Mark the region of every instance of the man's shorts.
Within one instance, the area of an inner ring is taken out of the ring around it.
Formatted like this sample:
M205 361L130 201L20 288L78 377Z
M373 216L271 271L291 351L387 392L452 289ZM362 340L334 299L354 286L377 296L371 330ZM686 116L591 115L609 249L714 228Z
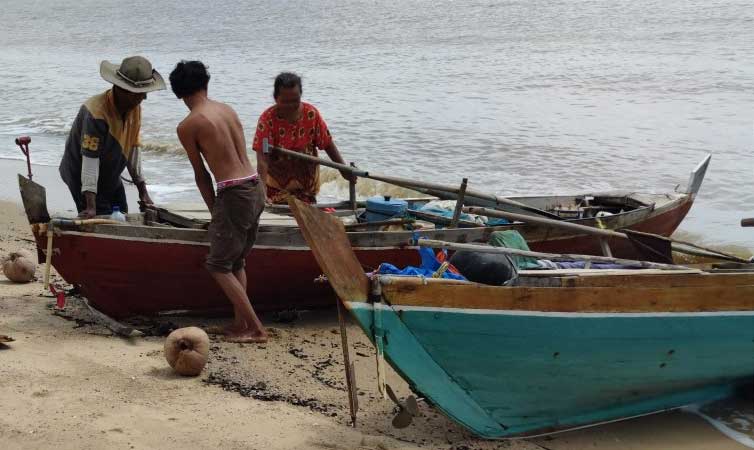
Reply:
M210 250L206 262L207 269L212 272L230 273L245 268L245 260L255 241L260 217L264 209L264 196L263 189L258 179L254 179L241 184L229 187L218 191L212 211L212 218L208 231Z

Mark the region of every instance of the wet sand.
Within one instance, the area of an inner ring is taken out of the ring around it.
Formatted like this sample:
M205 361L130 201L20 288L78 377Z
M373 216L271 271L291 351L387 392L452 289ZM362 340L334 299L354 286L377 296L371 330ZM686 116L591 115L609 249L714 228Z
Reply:
M54 311L54 300L43 292L41 281L23 285L12 284L0 276L0 335L10 335L16 340L0 350L0 396L3 400L0 418L0 439L3 448L86 448L373 449L538 449L565 450L591 448L628 449L736 449L747 448L725 436L700 417L684 412L673 412L530 440L491 442L478 440L425 404L420 404L421 415L407 428L398 431L390 426L394 405L380 397L376 389L374 351L359 329L350 323L348 333L356 368L360 410L356 428L350 427L337 320L335 310L284 315L267 315L262 319L272 329L272 341L263 345L230 344L213 337L209 363L200 377L184 378L174 375L163 358L163 338L172 328L189 325L206 326L225 323L223 318L185 317L136 318L128 322L147 333L147 337L128 339L117 337L95 321L76 296L70 298L64 311ZM0 254L18 248L35 249L26 222L18 205L0 202ZM401 398L410 394L405 383L391 370L387 380Z

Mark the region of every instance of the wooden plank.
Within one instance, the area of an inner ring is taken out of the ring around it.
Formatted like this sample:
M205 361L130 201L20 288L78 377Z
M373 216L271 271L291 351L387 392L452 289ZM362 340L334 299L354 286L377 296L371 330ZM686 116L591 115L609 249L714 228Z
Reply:
M347 224L344 226L347 231L351 231L356 229L369 228L376 228L384 226L410 224L415 222L415 219L403 218L396 218L380 221L366 222Z
M690 268L686 269L671 270L657 269L552 269L530 270L518 270L519 276L530 277L578 276L603 276L612 275L635 276L639 276L656 275L661 274L666 275L670 272L674 277L678 274L700 274L704 272L699 269Z
M342 223L331 215L323 212L291 197L289 204L302 232L318 263L336 292L343 301L367 301L369 282L351 246Z
M510 310L550 312L623 312L691 312L714 311L754 311L754 280L748 285L731 286L721 283L709 286L659 287L643 288L632 286L554 288L550 287L498 287L475 284L422 283L420 279L398 279L391 277L390 282L382 285L383 297L393 305L473 309Z

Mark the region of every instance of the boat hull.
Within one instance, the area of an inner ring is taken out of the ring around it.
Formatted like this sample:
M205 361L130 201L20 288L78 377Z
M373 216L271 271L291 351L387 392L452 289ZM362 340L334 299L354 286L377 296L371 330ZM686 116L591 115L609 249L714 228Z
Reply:
M646 414L719 398L754 382L754 313L747 311L697 313L547 313L531 311L503 311L433 307L391 306L377 304L385 336L385 353L392 366L422 395L446 414L481 437L498 438L541 434ZM373 337L375 310L372 304L352 302L347 305L368 336Z
M85 231L61 230L54 239L53 266L68 283L79 286L81 291L97 309L116 318L177 310L230 312L232 306L203 266L209 249L204 230L170 229L100 225ZM261 227L256 245L247 258L248 293L254 307L261 311L329 307L336 300L329 284L315 281L322 273L313 255L296 228L282 233L275 229ZM385 261L401 267L421 264L417 248L406 245L412 237L411 232L362 232L349 234L358 259L366 270L373 270ZM609 228L629 228L666 235L672 233L691 207L692 198L685 195L656 210L644 210L604 219ZM598 241L589 235L574 235L540 227L517 224L510 227L520 230L535 251L601 254ZM492 232L506 227L440 230L421 233L428 237L458 242L486 242ZM615 256L630 257L636 252L623 241L617 240L610 243ZM46 248L46 237L37 236L40 261L45 261L41 250Z

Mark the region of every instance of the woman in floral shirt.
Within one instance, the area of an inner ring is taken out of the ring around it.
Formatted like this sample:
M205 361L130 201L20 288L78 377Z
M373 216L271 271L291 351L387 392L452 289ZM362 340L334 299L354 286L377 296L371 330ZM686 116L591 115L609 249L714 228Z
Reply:
M257 167L266 188L267 201L275 204L286 203L289 194L307 203L315 203L319 187L319 165L281 155L266 155L262 153L263 139L267 138L270 145L318 157L318 150L324 150L333 162L344 163L343 159L334 143L328 127L318 110L312 105L301 101L302 88L301 77L292 73L282 73L276 77L274 85L274 98L276 103L263 112L259 119L252 148L257 152ZM348 173L343 173L343 177L350 180L352 176Z

